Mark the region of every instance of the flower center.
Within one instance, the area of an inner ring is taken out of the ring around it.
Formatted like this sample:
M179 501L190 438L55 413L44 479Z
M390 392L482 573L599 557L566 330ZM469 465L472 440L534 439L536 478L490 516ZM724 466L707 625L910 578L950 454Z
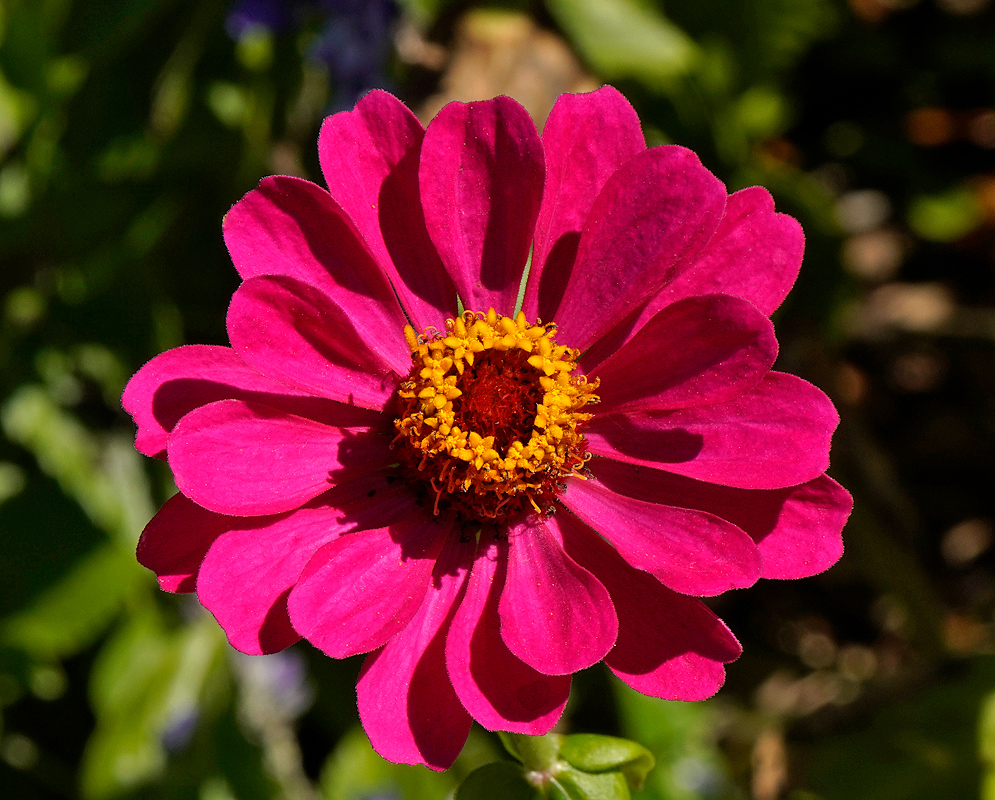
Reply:
M445 335L430 328L418 336L410 325L404 331L413 356L413 369L399 388L400 408L394 445L402 468L411 482L430 493L436 515L452 513L464 521L502 520L524 510L547 514L567 475L577 475L589 457L580 427L592 417L581 409L599 399L594 393L599 383L574 374L579 351L555 344L555 325L529 325L523 312L514 318L501 316L491 309L486 315L469 311L447 322Z

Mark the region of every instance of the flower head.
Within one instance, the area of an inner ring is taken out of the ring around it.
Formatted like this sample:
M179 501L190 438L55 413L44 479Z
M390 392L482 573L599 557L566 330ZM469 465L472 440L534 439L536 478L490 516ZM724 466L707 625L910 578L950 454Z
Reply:
M564 710L572 673L603 660L618 677L641 692L672 699L702 699L716 692L741 647L700 598L768 579L815 575L837 561L851 498L824 473L837 412L818 388L771 368L778 349L769 318L795 280L804 247L801 229L758 187L730 194L690 151L676 146L646 148L637 117L620 93L607 86L595 93L560 97L540 137L526 111L509 98L446 106L426 130L396 98L378 91L325 122L318 145L327 189L289 176L266 178L225 216L225 240L242 280L226 320L232 347L186 346L158 355L131 379L122 402L138 424L137 449L170 462L179 490L142 533L138 555L167 591L195 591L239 651L269 654L303 637L334 658L369 652L357 686L360 716L375 748L388 759L445 768L455 759L474 718L489 729L545 734Z

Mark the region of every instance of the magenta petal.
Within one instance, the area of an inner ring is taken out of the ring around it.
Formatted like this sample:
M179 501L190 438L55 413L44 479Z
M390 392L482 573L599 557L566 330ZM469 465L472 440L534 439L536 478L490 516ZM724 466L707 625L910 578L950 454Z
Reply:
M609 177L630 157L646 148L637 114L624 97L610 85L585 94L563 94L558 98L543 129L542 141L546 157L546 183L537 223L531 269L522 309L529 319L553 320L575 259L581 232L595 199Z
M620 348L662 309L686 297L716 293L727 294L746 300L768 316L775 310L791 287L798 273L804 248L804 237L797 221L787 215L775 213L772 197L763 188L753 187L729 195L724 216L715 235L696 263L656 293L637 314L621 323L583 355L589 368Z
M305 507L283 515L251 518L229 518L232 529L216 539L204 559L197 578L197 593L202 604L213 614L235 648L249 654L272 653L284 648L301 638L291 625L287 609L287 598L307 562L317 550L343 533L381 526L401 516L410 508L414 498L402 484L391 486L385 473L360 478L334 488Z
M355 319L360 312L366 328L374 334L369 340L387 339L402 368L407 356L402 333L406 320L388 280L365 247L348 218L327 192L308 181L290 177L264 178L257 189L249 193L230 210L224 221L225 240L237 270L243 278L264 275L282 275L307 283L330 296Z
M165 503L144 529L137 546L137 560L144 566L156 573L160 587L167 592L185 593L194 591L198 571L205 555L215 540L237 522L233 518L207 511L180 494L176 494Z
M197 409L184 417L169 436L168 459L180 491L200 505L218 513L248 516L278 513L296 508L322 493L348 476L349 471L369 471L387 466L393 459L386 437L370 434L364 430L333 427L282 412L258 403L235 400L223 400Z
M747 300L768 316L779 306L794 283L801 265L804 249L804 235L798 222L787 214L775 213L773 200L768 191L760 187L751 187L729 195L724 217L713 239L695 265L668 285L661 294L660 302L673 302L683 297L714 293L730 294Z
M442 329L445 318L452 315L456 307L455 290L428 235L419 197L418 164L424 130L414 114L402 103L387 92L375 90L362 97L353 111L345 111L328 117L323 124L318 144L321 167L331 195L353 222L370 251L391 280L416 329L421 330L431 325Z
M369 280L380 272L350 221L328 192L315 184L299 178L286 176L271 176L264 179L228 211L223 222L224 238L235 267L242 279L260 275L284 275L296 278L330 293L340 286L357 289L364 279ZM374 291L373 296L380 296L383 291Z
M345 308L309 285L285 276L261 276L246 280L235 293L228 312L228 331L234 350L251 366L269 377L344 403L379 410L392 398L400 379L393 368L404 374L410 367L411 358L403 339L402 329L385 332L366 325L368 307L354 298L339 296L350 303Z
M703 166L693 152L675 145L648 149L631 158L610 177L594 203L582 233L575 265L556 313L559 341L583 350L642 305L645 301L695 262L713 236L721 220L726 198L724 186Z
M122 404L137 424L136 448L145 455L164 458L168 434L181 417L198 407L223 399L256 400L297 415L341 426L372 426L378 424L378 415L365 409L359 409L314 396L261 375L246 364L229 347L190 345L170 350L157 356L143 366L132 378L124 390Z
M770 320L746 301L724 295L686 298L663 309L618 351L592 372L601 381L598 391L601 402L598 413L644 410L664 410L724 401L742 393L758 383L773 364L777 355L777 343Z
M502 730L536 736L546 734L561 716L569 695L571 681L568 675L549 676L538 672L511 653L501 638L498 602L504 582L507 562L502 556L492 528L482 532L477 556L465 594L452 621L446 643L446 662L451 682L462 704L479 723L490 730Z
M609 545L567 515L558 515L551 522L559 528L568 553L596 573L610 593L619 617L619 636L616 645L605 658L606 663L618 677L640 692L662 698L688 701L704 699L714 694L724 682L725 673L723 665L740 657L741 647L727 627L699 600L672 592L646 573L628 567Z
M474 545L472 538L463 541L458 531L453 531L441 554L422 604L407 626L382 649L370 655L365 662L357 684L357 696L360 718L374 748L384 758L397 763L422 764L439 771L450 768L465 743L471 724L470 716L460 703L447 677L445 659L446 631L473 557Z
M353 533L339 538L323 547L311 558L290 595L288 609L295 629L317 647L330 656L340 658L370 651L382 646L406 626L417 610L427 590L436 558L449 530L423 509L417 508L414 512L387 527Z
M467 309L485 311L491 307L503 314L513 314L521 278L530 248L543 191L544 167L542 147L534 122L522 106L506 96L482 102L447 104L429 125L423 143L419 176L426 227Z
M806 578L827 569L839 559L843 550L841 532L852 506L852 498L838 483L823 475L798 486L772 490L747 490L700 482L652 468L595 457L589 463L589 468L601 483L611 490L634 498L706 511L729 521L746 531L757 543L763 560L762 578Z
M592 478L587 480L569 480L567 492L559 498L571 511L608 541L631 566L651 574L667 587L681 593L696 596L713 596L728 590L750 586L760 578L762 562L756 544L743 530L721 518L698 511L642 501L612 492Z
M595 576L572 560L543 521L534 518L510 527L507 543L499 548L499 556L508 559L507 573L498 606L502 637L509 650L528 665L547 675L564 675L586 668L601 660L614 644L618 629L616 616L608 593Z
M842 529L853 506L853 499L844 488L827 476L823 475L788 491L776 527L768 534L759 539L757 543L764 561L763 578L792 579L809 577L824 571L837 562L843 553Z
M672 411L596 415L585 430L590 453L618 460L659 468L707 482L749 489L778 489L807 482L827 470L830 439L839 418L830 400L818 388L792 375L770 372L753 390L739 398L713 405L699 406Z

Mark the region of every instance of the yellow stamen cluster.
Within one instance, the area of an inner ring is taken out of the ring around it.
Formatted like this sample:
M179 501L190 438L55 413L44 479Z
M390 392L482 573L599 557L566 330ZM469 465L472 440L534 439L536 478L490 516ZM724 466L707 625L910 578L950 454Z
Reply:
M547 511L565 476L578 473L588 457L580 427L592 417L581 409L597 400L596 383L574 374L579 351L555 343L555 325L529 325L523 313L512 319L490 310L485 315L468 311L456 319L446 320L446 334L428 331L419 336L409 325L404 331L413 356L413 370L399 389L400 407L395 445L408 476L431 489L436 514L452 510L466 520L503 519L520 510Z

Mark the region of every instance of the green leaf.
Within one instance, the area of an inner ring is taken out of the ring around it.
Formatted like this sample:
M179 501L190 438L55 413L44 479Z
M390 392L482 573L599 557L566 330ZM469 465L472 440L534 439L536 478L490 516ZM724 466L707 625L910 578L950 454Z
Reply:
M470 774L456 791L455 800L537 800L541 795L525 780L522 768L510 762L496 762L482 766Z
M679 28L655 10L632 0L549 0L547 7L585 58L598 73L607 78L629 77L638 79L652 86L667 83L690 72L696 64L699 54L698 46Z
M549 795L552 800L599 800L630 800L630 793L626 780L620 771L593 774L569 768L563 768L558 771L549 787Z
M548 734L544 736L536 736L499 732L499 737L510 754L521 762L528 770L547 772L553 769L557 762L562 736L555 734Z
M591 734L575 734L564 737L560 751L560 756L578 770L589 773L599 773L619 770L633 789L641 788L649 771L655 766L655 760L649 750L636 742L616 737Z
M518 749L516 737L512 734L502 731L497 731L497 735L505 749L510 755L520 762L524 761Z

